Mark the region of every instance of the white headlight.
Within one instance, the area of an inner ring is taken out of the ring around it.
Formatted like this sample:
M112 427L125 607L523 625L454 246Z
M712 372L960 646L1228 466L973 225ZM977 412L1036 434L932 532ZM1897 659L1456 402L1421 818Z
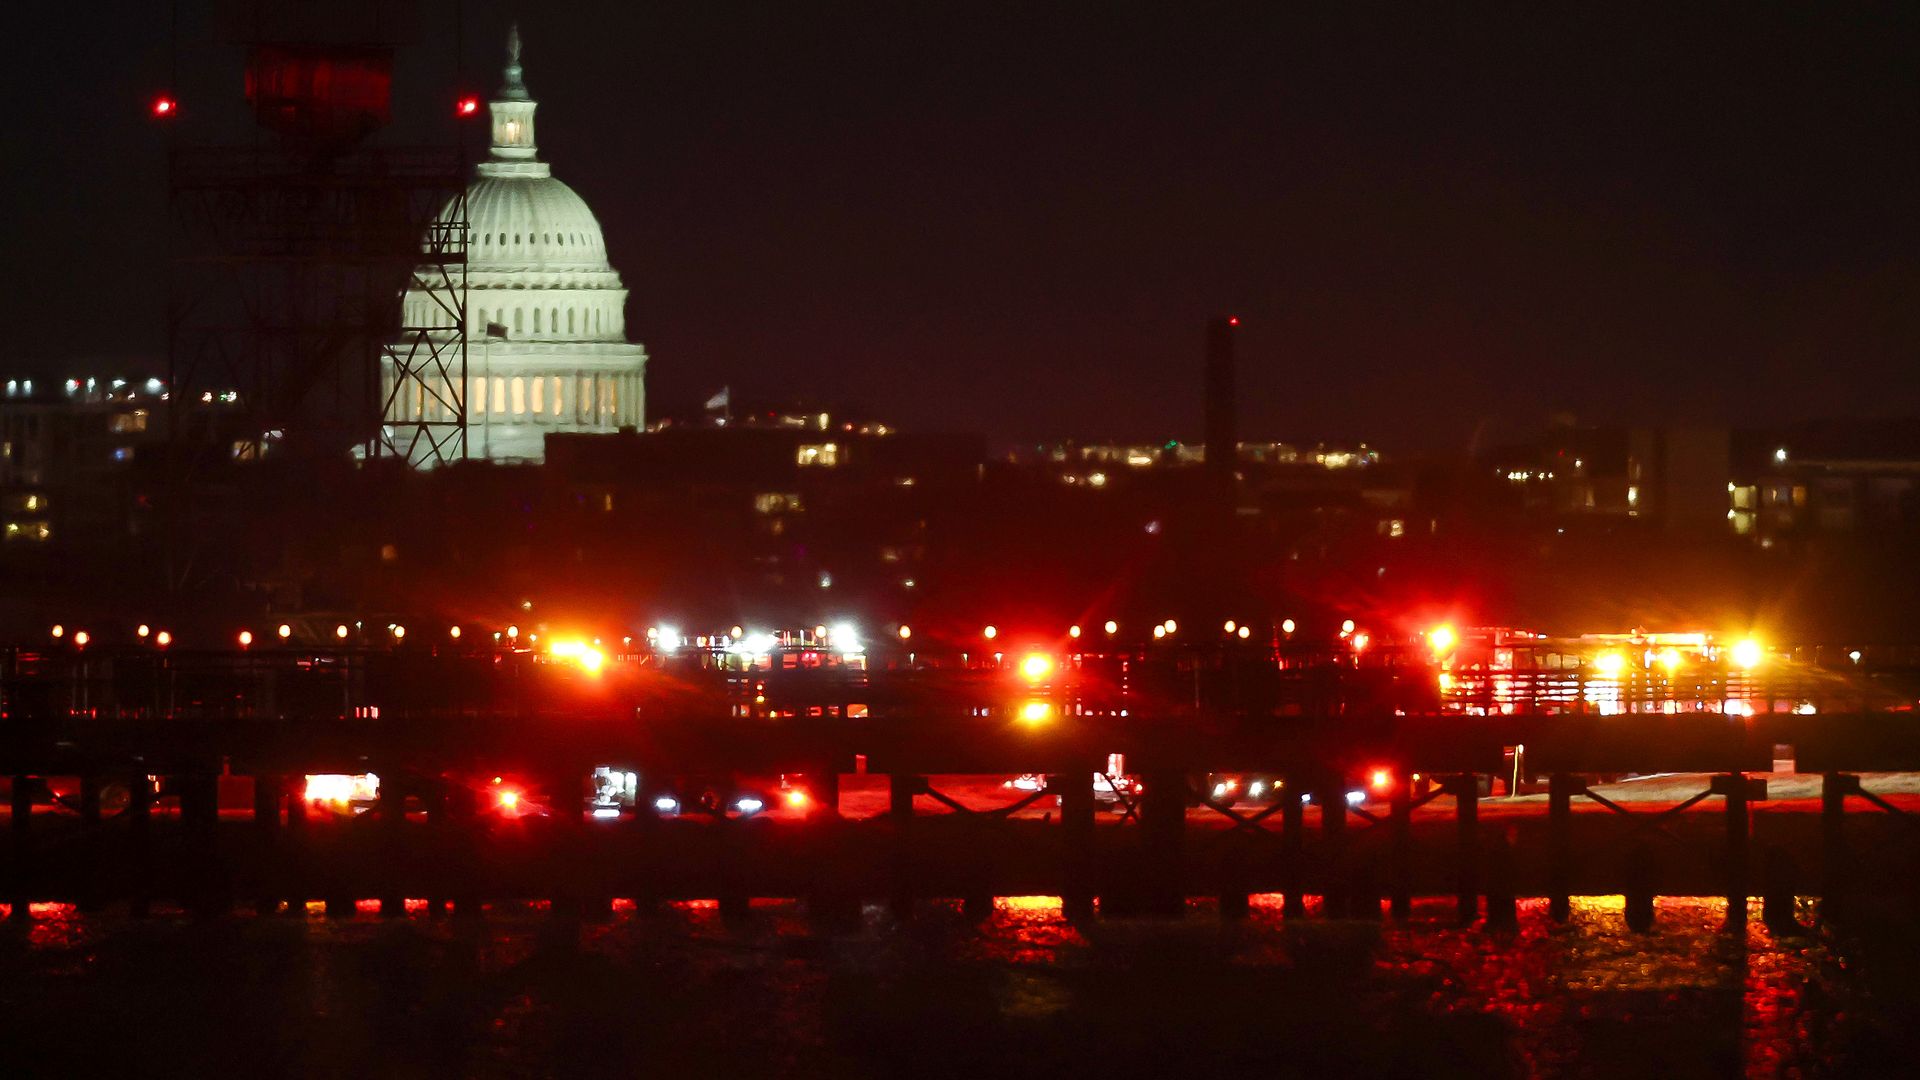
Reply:
M741 813L750 815L758 812L764 808L764 803L759 798L751 796L742 796L735 801L735 809Z

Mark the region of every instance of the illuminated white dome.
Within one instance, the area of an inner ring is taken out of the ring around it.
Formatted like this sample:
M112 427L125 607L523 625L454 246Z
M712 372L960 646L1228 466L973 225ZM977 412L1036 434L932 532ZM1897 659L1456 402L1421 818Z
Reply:
M469 230L466 273L468 338L466 387L468 456L506 462L538 462L544 459L544 439L549 432L606 432L644 425L644 346L627 341L624 317L626 290L608 259L600 225L585 201L538 160L534 131L535 103L523 85L517 29L510 34L505 83L490 105L493 145L465 194ZM406 327L449 327L454 324L443 299L424 289L408 292L405 315ZM440 405L433 396L402 384L388 413L389 420L432 418ZM440 220L456 217L459 207L449 204Z

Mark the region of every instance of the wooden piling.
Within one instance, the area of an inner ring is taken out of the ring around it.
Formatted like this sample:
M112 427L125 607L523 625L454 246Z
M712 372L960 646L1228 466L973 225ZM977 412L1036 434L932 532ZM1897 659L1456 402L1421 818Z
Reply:
M1464 926L1477 919L1479 898L1478 869L1480 854L1478 819L1478 777L1473 773L1455 775L1449 780L1456 803L1457 847L1457 876L1456 905L1457 917Z
M1844 824L1847 797L1859 791L1859 777L1850 774L1830 772L1823 774L1821 794L1821 836L1822 890L1820 910L1822 918L1831 919L1843 913L1846 902L1846 870L1849 856Z
M278 775L264 774L253 777L252 823L255 835L255 881L272 882L278 877L281 864L280 838L281 826L281 810L286 779ZM270 886L263 885L255 890L254 906L257 914L266 915L277 912L281 902Z
M1282 869L1283 902L1282 911L1284 917L1296 918L1306 915L1304 899L1305 876L1304 857L1304 805L1302 801L1303 789L1294 776L1287 776L1284 781L1281 792L1282 848L1284 863Z
M1651 930L1655 920L1655 869L1653 852L1645 842L1635 843L1629 854L1629 862L1626 869L1625 908L1625 921L1630 930L1643 933Z
M80 778L79 807L83 828L83 845L89 854L80 887L79 907L82 912L96 912L103 908L106 888L105 873L108 862L106 836L102 826L102 792L105 777L89 771Z
M1187 781L1183 772L1155 770L1142 774L1144 791L1141 797L1141 831L1142 853L1141 910L1143 914L1167 918L1179 917L1185 913L1185 829L1187 821Z
M312 896L308 870L311 836L308 805L303 787L296 779L289 787L286 799L285 833L281 838L281 889L289 914L304 916L307 902Z
M180 818L187 855L184 864L188 876L185 897L189 911L202 918L227 914L230 902L226 870L218 848L218 774L199 771L176 777L180 788L181 810Z
M398 769L387 767L380 769L380 782L376 800L377 826L379 833L375 847L382 885L378 899L380 915L384 918L398 918L405 914L401 869L407 864L403 848L406 819L405 811L407 791L405 778Z
M1094 878L1094 850L1096 805L1091 783L1085 780L1085 773L1075 772L1084 779L1077 784L1066 774L1048 777L1049 789L1060 792L1063 915L1072 920L1089 919L1094 913L1096 888Z
M1556 771L1549 776L1548 822L1548 894L1550 919L1563 924L1571 915L1572 839L1572 799L1581 785L1573 775Z
M129 884L129 915L135 918L144 918L149 914L151 903L151 875L153 870L151 816L154 795L149 775L142 771L129 778L129 800L126 814L127 824Z
M24 920L28 913L32 892L31 878L34 866L31 847L34 794L38 781L35 777L17 774L11 777L10 814L10 850L7 897L14 918Z
M1345 796L1345 785L1336 777L1323 780L1314 793L1314 801L1319 807L1321 818L1321 857L1318 861L1323 895L1323 914L1330 918L1346 918L1352 914L1347 879L1351 871L1347 864L1346 837L1347 802Z
M917 891L913 883L914 854L912 848L914 829L914 797L924 786L924 779L916 775L896 772L889 775L889 805L888 820L892 830L891 871L890 908L897 919L911 918L914 911Z
M1390 906L1393 919L1404 920L1410 917L1412 888L1412 847L1411 824L1412 802L1412 780L1406 772L1402 771L1395 775L1389 815L1391 867Z
M1729 925L1744 925L1747 919L1750 874L1749 859L1750 835L1749 798L1754 793L1750 781L1744 774L1736 772L1712 778L1711 789L1723 796L1725 814L1724 893L1726 900L1726 919Z

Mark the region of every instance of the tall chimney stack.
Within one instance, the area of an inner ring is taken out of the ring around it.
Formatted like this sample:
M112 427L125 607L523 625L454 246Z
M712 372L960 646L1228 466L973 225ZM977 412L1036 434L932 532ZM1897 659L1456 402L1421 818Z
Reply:
M1205 459L1208 473L1231 482L1237 465L1237 440L1235 390L1234 335L1240 320L1232 315L1211 318L1207 324L1205 355Z

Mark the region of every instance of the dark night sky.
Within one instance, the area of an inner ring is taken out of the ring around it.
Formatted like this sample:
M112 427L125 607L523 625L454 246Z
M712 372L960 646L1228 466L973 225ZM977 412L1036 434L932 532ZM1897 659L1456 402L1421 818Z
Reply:
M595 207L630 290L629 324L650 349L653 401L681 407L730 382L740 398L851 402L913 427L983 430L997 438L1198 436L1200 325L1216 310L1243 316L1243 430L1248 437L1365 437L1394 448L1459 446L1483 420L1496 431L1533 423L1553 408L1606 420L1781 421L1813 416L1920 414L1916 169L1920 161L1920 13L1904 8L1521 5L1413 13L1410 6L1163 3L526 3L470 2L466 12L469 70L490 91L507 18L520 14L544 158ZM23 369L161 351L162 144L141 109L168 72L164 3L119 21L92 4L36 5L9 50L5 201L12 208L0 367ZM401 57L414 113L443 113L450 27ZM206 115L194 79L237 97L238 71L209 68L198 45L179 86L187 107ZM202 4L182 0L182 32L194 32Z

